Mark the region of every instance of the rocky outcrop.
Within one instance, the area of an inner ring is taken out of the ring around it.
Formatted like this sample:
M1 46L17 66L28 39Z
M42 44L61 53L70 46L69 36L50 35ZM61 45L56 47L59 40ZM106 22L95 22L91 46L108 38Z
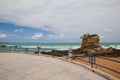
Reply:
M53 50L50 52L45 52L43 51L40 53L45 54L55 56L59 56L60 57L69 55L68 54L68 50Z
M98 35L96 34L91 34L93 35L88 34L85 34L85 36L84 34L82 38L81 36L82 42L81 47L79 49L75 49L71 52L74 54L87 54L85 53L90 54L94 54L100 56L107 56L116 57L120 56L120 50L115 48L110 47L106 49L107 48L102 48L99 42L100 42L100 39ZM55 56L60 56L58 57L64 56L68 56L68 50L62 50L64 51L58 50L54 50L50 52L42 52L42 54L47 54Z
M120 50L115 48L110 47L106 49L104 48L103 48L99 51L96 52L96 55L101 56L105 56L109 57L107 56L112 57L119 57L120 55Z
M99 36L96 34L91 34L93 35L88 34L84 34L86 35L82 35L84 36L80 38L82 38L82 42L81 47L76 51L80 53L86 53L91 54L102 55L100 56L104 55L105 57L105 55L110 56L120 56L120 50L119 50L115 48L110 47L108 48L102 48L99 42L100 40Z
M93 35L88 34L84 34L86 35L82 35L84 36L80 38L82 38L82 42L81 49L84 50L96 50L94 49L98 50L102 48L101 47L99 43L100 40L98 35L96 34L91 34Z

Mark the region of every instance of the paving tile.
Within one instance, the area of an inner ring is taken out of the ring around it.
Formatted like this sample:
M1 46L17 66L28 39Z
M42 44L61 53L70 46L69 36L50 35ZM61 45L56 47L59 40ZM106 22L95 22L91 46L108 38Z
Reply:
M32 55L24 54L16 54L18 53L13 54L7 53L3 54L5 53L0 53L0 80L97 80L95 79L100 80L106 80L106 79L86 69L80 66L67 62L57 59L51 57L41 56Z

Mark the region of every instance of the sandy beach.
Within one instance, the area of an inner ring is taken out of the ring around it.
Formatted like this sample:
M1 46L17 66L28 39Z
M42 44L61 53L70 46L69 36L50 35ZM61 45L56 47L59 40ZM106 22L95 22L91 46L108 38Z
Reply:
M74 64L57 59L51 57L41 56L31 55L25 54L9 53L0 53L0 80L97 80L95 79L100 80L106 80L106 79L80 66L78 66Z

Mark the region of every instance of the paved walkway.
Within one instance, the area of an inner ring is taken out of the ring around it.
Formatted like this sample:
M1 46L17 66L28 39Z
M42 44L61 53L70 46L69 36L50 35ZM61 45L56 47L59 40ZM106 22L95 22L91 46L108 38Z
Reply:
M4 53L0 53L0 80L106 80L106 79L80 66L60 60L54 58L42 56L31 55L23 54Z

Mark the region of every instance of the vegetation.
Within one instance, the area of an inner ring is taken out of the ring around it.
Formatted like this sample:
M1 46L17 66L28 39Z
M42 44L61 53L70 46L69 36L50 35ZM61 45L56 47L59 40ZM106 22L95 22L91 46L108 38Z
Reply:
M86 40L91 37L96 36L98 35L96 34L92 34L91 36L88 32L87 34L84 34L81 38L81 39Z
M81 38L81 39L86 40L87 40L90 35L89 32L88 34L84 34Z

